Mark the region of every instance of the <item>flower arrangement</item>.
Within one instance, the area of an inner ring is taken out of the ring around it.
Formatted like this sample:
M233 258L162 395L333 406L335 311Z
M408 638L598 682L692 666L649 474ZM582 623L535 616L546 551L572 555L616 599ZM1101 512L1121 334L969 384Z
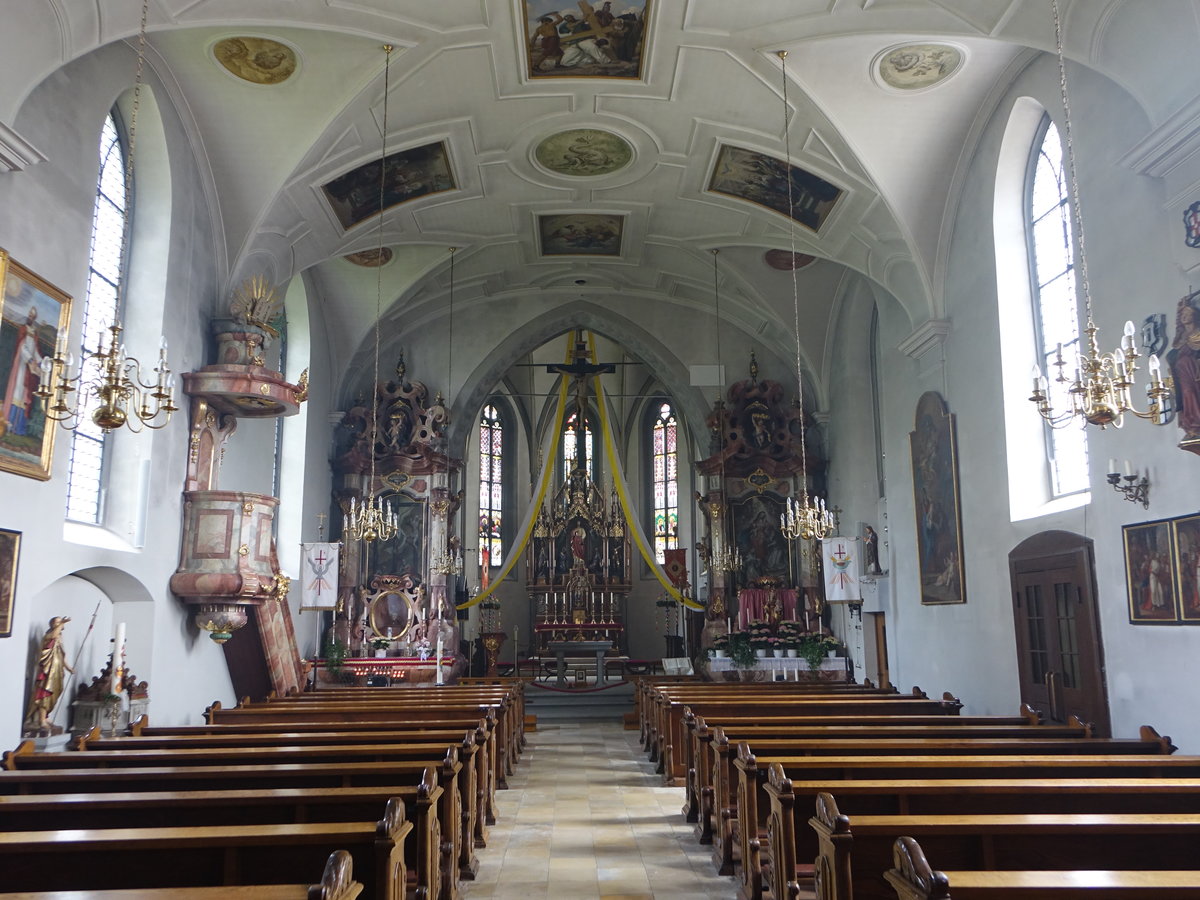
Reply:
M747 632L751 648L755 650L767 650L772 648L776 639L772 628L768 623L756 620L750 623Z
M798 649L806 634L803 628L799 623L787 621L784 621L779 624L777 631L777 635L783 646L789 649Z
M422 638L413 645L419 659L426 660L431 656L432 645L428 638Z
M377 637L372 639L371 639L369 643L374 650L387 650L392 642L388 638L382 637Z
M714 637L711 647L712 649L729 650L731 635L723 633Z

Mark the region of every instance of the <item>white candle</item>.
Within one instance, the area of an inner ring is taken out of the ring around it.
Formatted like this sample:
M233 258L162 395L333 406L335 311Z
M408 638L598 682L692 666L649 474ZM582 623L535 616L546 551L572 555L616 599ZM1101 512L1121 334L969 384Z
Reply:
M1124 472L1125 476L1130 478L1134 476L1133 468L1129 460L1124 460Z
M111 684L111 693L116 694L120 693L123 676L124 647L126 636L126 623L121 622L116 626L112 659Z
M727 629L729 633L733 633L732 621L732 617L727 617Z
M1107 473L1114 474L1119 472L1116 458L1109 458L1108 463Z

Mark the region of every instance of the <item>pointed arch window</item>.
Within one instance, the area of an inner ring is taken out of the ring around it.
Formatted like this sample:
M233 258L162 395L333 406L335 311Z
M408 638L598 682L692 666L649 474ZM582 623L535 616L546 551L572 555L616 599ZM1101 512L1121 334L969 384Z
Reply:
M1080 355L1080 338L1072 229L1072 212L1060 136L1048 114L1043 120L1034 141L1027 178L1026 203L1026 228L1030 262L1036 356L1042 371L1053 373L1059 371L1052 365L1061 349L1067 376L1078 368ZM1045 428L1046 450L1049 463L1051 496L1058 497L1085 491L1089 488L1087 438L1082 425L1073 423L1063 428ZM1049 391L1051 403L1058 409L1071 407L1066 385L1050 380Z
M677 420L670 402L663 401L651 406L649 438L653 503L653 537L656 560L661 564L665 562L665 550L677 548L679 518L678 487Z
M582 464L591 479L595 480L596 472L593 448L593 436L588 417L584 417L582 433L582 448L579 447L578 434L576 427L579 415L577 410L571 414L566 421L562 438L562 470L564 483L569 480L570 472L576 467L576 456L582 452Z
M105 119L99 142L99 171L93 217L87 290L84 302L82 341L76 356L100 347L106 326L117 320L120 312L126 267L125 238L130 222L130 210L125 151L115 109ZM67 519L100 525L104 512L104 490L109 442L103 432L84 415L72 438L67 490Z
M479 565L483 565L486 551L489 566L499 566L503 564L503 550L502 531L505 483L504 478L505 456L505 431L503 419L500 412L493 402L484 407L480 417L479 428L480 467L479 486Z

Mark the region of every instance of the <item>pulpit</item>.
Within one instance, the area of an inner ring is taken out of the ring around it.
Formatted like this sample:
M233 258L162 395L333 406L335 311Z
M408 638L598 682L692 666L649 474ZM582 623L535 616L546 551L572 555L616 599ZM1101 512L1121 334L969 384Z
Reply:
M555 655L557 662L557 687L567 687L566 670L566 658L568 654L573 655L595 653L597 669L597 684L603 684L605 680L605 655L612 647L611 641L603 640L574 640L570 641L550 641L546 647Z

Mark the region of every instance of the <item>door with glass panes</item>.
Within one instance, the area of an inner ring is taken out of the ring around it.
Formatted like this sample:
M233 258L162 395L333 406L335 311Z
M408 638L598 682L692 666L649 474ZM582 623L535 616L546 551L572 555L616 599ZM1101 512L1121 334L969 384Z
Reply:
M1037 534L1018 545L1009 555L1021 701L1039 710L1048 719L1065 722L1072 714L1094 725L1098 736L1109 736L1110 727L1103 654L1096 603L1092 542L1081 536L1060 530Z

